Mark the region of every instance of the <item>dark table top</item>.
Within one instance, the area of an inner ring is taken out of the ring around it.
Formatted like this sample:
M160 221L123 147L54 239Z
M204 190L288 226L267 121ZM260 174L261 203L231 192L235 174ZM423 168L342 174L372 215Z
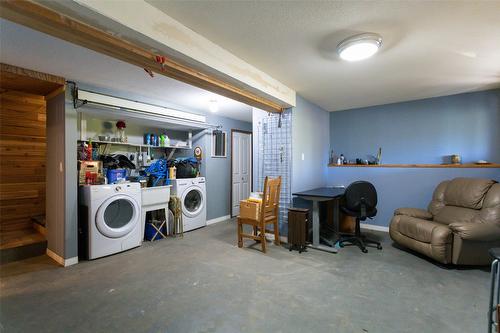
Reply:
M345 188L333 187L320 187L322 188L318 188L306 191L292 193L292 195L298 196L301 197L315 197L328 198L332 198L332 199L343 195L345 191Z

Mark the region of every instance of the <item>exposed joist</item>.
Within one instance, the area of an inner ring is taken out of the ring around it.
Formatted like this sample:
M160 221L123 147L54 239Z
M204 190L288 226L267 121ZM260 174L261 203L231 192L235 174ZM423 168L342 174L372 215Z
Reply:
M126 62L152 71L233 99L270 112L281 112L284 108L279 104L235 86L229 83L194 69L171 59L165 58L163 64L157 62L157 55L150 51L125 40L121 39L101 30L30 1L2 0L0 4L0 16L6 19L29 27L67 41L96 51Z

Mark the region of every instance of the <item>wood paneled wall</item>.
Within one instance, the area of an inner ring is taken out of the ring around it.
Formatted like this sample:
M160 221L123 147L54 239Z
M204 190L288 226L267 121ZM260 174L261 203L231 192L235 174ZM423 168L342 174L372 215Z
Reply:
M12 91L1 91L0 96L0 233L32 228L31 216L45 214L46 142L46 102L44 96L33 95L25 93Z

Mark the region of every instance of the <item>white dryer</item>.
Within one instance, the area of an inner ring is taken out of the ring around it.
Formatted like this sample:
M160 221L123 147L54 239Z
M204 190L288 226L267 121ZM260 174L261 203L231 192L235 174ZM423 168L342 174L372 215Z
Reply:
M140 246L142 241L141 220L141 189L139 183L121 183L123 184L101 185L94 185L82 186L80 189L80 229L84 229L83 232L84 236L80 240L85 256L89 259L94 259L113 254L136 247Z
M183 231L188 231L206 226L206 192L205 177L198 177L196 178L189 178L172 180L172 195L180 198L182 204L183 222Z

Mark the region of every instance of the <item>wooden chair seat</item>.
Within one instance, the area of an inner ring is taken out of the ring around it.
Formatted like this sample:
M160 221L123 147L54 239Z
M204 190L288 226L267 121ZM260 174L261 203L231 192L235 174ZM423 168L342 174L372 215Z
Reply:
M248 238L261 242L262 252L266 253L266 241L265 236L266 232L270 232L274 233L275 238L274 241L276 245L280 245L279 232L279 198L280 194L281 176L273 180L266 176L264 184L263 198L261 206L261 212L258 220L238 217L238 246L243 248L243 238ZM253 234L248 234L243 232L243 224L251 225L253 228ZM265 227L269 224L273 224L273 232Z

